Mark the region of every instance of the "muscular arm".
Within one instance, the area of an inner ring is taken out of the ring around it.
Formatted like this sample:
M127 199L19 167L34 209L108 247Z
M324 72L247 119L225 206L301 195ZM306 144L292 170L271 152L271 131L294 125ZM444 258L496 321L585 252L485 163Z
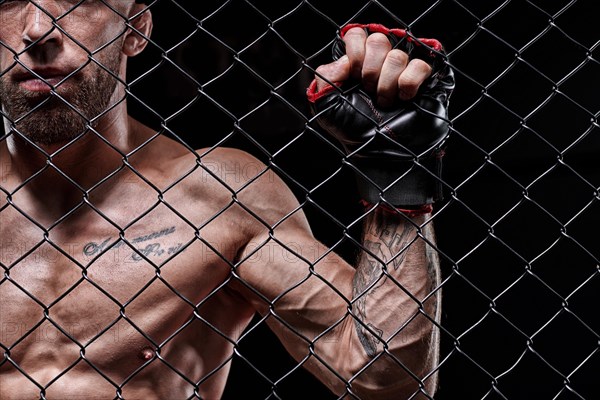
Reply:
M409 218L380 209L374 210L365 218L363 248L355 268L315 239L295 198L279 179L265 175L239 195L239 200L252 212L251 223L256 229L256 233L240 254L236 273L239 279L231 286L248 300L260 314L267 317L267 322L293 357L338 395L352 394L362 398L408 398L418 391L422 383L424 393L432 397L435 386L435 376L431 375L437 362L438 340L434 321L439 318L438 261L434 248L433 227L427 216Z
M440 314L439 265L430 215L407 216L381 208L370 211L365 219L360 256L354 268L315 240L296 201L281 182L269 186L255 185L256 196L249 195L247 204L260 205L254 215L259 216L262 226L242 253L237 271L239 275L239 289L261 314L268 316L267 321L293 356L341 397L373 399L432 398L435 390L439 343L437 326ZM409 55L410 49L393 48L388 34L396 34L377 25L367 27L350 25L343 38L345 54L336 61L317 68L316 78L308 92L317 119L322 127L340 141L357 167L381 188L386 188L385 198L393 204L421 205L437 201L437 182L412 164L407 167L406 161L423 152L421 160L438 161L441 155L430 146L438 146L447 134L447 99L454 85L453 74L448 70L436 74L436 80L428 81L434 68L424 60ZM390 110L396 99L409 100L414 98L426 107L427 113ZM353 92L346 98L330 85L347 81L351 77L359 80L365 93ZM361 198L373 202L379 202L379 190L359 186ZM391 146L383 136L402 141L404 137L412 138L400 146ZM438 52L442 49L438 41L425 39ZM417 151L405 151L413 145ZM420 88L426 89L417 97Z
M424 380L425 393L432 397L436 384L435 375L430 376L438 362L439 337L436 325L440 316L440 292L438 288L440 281L439 259L436 251L433 227L428 215L410 218L378 208L366 220L363 242L364 250L361 255L353 278L354 322L357 336L367 356L372 359L381 385L388 381L397 381L403 374L406 379L407 395L416 390L420 380ZM398 366L404 371L399 371Z

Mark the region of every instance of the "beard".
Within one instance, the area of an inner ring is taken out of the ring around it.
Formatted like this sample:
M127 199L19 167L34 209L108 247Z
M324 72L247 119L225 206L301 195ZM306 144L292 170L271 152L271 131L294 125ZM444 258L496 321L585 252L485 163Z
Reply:
M105 112L109 106L110 100L118 82L119 70L122 58L121 47L112 45L106 48L104 52L99 53L96 60L107 69L105 70L92 61L81 70L56 87L55 93L36 93L25 90L16 82L9 80L7 74L0 76L0 102L3 107L5 116L11 122L10 127L33 142L39 145L48 145L64 143L72 140L98 125L98 116Z

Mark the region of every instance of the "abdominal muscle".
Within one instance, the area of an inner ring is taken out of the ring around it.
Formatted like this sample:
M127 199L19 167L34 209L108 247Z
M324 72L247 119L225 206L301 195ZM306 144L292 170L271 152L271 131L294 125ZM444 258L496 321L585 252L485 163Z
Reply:
M157 399L173 400L195 398L194 393L204 399L219 399L223 392L230 368L233 346L222 334L235 342L253 316L253 312L223 290L201 306L202 318L196 318L192 315L180 326L157 325L167 330L159 335L156 331L151 333L166 337L161 344L152 343L150 335L143 336L128 322L122 319L110 329L82 347L54 329L49 322L45 322L7 353L11 357L0 364L0 400L45 399L68 400L132 399L149 400ZM202 320L219 329L218 333ZM168 323L168 317L162 321Z

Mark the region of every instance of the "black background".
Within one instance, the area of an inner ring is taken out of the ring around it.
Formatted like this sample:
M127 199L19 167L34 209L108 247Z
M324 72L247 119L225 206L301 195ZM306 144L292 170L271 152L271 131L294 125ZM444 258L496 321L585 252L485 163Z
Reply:
M417 36L434 37L445 43L458 83L449 105L453 126L444 161L445 200L436 206L435 224L442 256L443 282L442 353L438 399L599 399L600 346L598 239L600 174L596 162L600 152L600 132L597 119L600 108L600 30L593 0L380 1L348 0L343 2L286 0L178 1L161 0L151 5L156 27L147 51L129 63L130 112L145 123L194 147L231 146L245 149L278 170L302 202L309 195L324 211L348 224L359 211L353 178L339 166L341 157L336 145L322 140L305 126L309 115L304 93L312 77L311 69L330 59L330 44L340 26L348 22L378 22L390 26L408 27ZM335 398L289 357L271 333L260 323L238 344L241 357L235 357L224 399L281 399ZM304 208L318 239L332 246L344 232L318 207L308 206ZM351 260L354 250L342 243L338 253Z
M313 76L310 69L330 59L330 44L339 26L349 22L378 22L390 26L408 27L416 36L435 37L445 44L458 81L449 109L454 123L444 163L446 200L438 205L435 223L443 259L443 328L439 399L593 399L600 394L596 378L600 368L598 304L600 284L598 272L599 173L594 161L600 153L600 133L596 118L600 109L599 32L591 1L558 1L378 1L311 2L307 1L179 1L189 15L167 0L151 6L155 16L154 46L131 65L132 92L162 117L163 121L132 100L132 113L158 129L163 124L194 148L222 145L243 148L278 169L302 202L308 195L324 209L304 207L317 237L330 246L342 238L342 231L324 212L348 224L358 211L353 177L340 170L340 152L306 129L308 110L303 92ZM240 355L235 360L225 398L274 398L271 382L278 382L274 391L281 399L335 398L292 360L262 323L238 344ZM337 251L350 260L355 250L342 244ZM148 65L160 65L148 75ZM164 60L172 60L185 74Z
M595 161L600 153L600 132L597 121L600 104L599 32L592 1L379 1L310 2L257 0L249 2L179 2L198 22L166 0L152 6L155 17L154 47L132 64L133 92L163 118L163 122L132 100L132 113L158 129L165 121L170 130L195 148L223 145L243 148L278 169L302 202L307 195L338 220L350 223L358 210L353 177L340 168L340 152L305 128L309 113L303 92L313 76L310 69L330 59L330 44L339 26L349 22L378 22L390 26L408 27L416 36L435 37L444 42L458 82L450 106L453 128L444 162L446 200L438 205L435 222L445 280L443 286L442 353L438 399L596 399L600 393L598 385L600 320L597 311L600 288L598 268L599 174ZM235 358L225 398L274 398L271 382L277 382L275 392L281 399L336 398L293 362L266 328L259 324L238 346L245 360ZM342 238L342 230L316 207L306 206L305 210L318 238L330 246ZM350 260L354 250L341 244L337 251ZM184 69L189 77L168 64L162 54ZM183 113L167 118L195 99ZM144 75L150 65L161 65L154 72ZM191 77L201 84L201 95Z

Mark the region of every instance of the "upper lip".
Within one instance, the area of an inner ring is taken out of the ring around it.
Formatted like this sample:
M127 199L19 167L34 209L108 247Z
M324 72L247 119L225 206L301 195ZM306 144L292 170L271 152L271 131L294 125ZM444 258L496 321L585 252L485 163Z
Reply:
M46 67L42 68L31 68L32 73L28 70L24 70L18 71L14 73L13 78L15 81L20 82L33 79L40 79L37 77L41 77L42 79L63 78L70 74L71 71L65 69L53 67Z

